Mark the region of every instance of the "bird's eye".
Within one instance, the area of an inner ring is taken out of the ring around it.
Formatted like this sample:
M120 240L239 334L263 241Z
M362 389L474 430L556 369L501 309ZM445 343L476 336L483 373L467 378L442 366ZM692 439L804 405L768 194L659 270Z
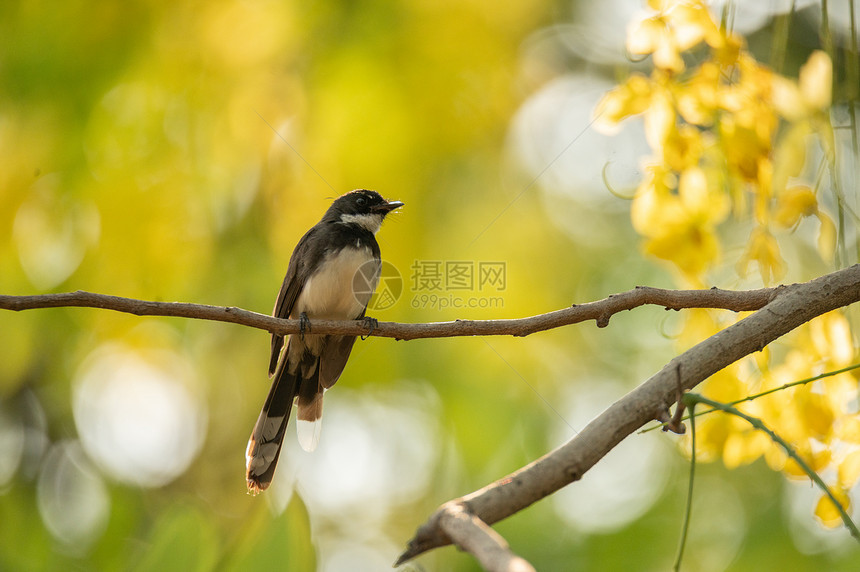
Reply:
M367 202L365 198L364 197L360 197L356 200L356 204L359 206L364 206L366 203Z

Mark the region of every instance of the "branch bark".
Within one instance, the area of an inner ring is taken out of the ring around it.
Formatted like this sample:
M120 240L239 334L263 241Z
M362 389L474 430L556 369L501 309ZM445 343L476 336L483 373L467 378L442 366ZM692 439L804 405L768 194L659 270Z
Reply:
M668 310L677 310L691 308L712 308L736 311L750 311L762 308L778 290L774 288L745 291L732 291L713 288L708 290L669 290L640 286L626 292L612 295L602 300L573 306L544 314L518 319L472 320L411 324L380 321L371 334L375 336L407 340L426 338L482 335L504 335L521 336L595 319L599 328L607 326L613 314L648 304L662 306ZM285 320L239 308L175 302L148 301L80 291L66 293L18 296L0 295L0 309L19 311L30 309L65 307L89 307L105 309L142 316L171 316L234 323L285 335L299 333L299 320ZM366 335L368 330L363 321L341 321L313 320L310 327L314 333L333 334Z
M481 520L464 510L462 505L451 505L440 517L439 525L441 529L455 544L473 555L487 572L535 572L534 566L512 552L503 537Z
M451 543L441 524L455 506L490 525L509 516L581 478L584 473L626 437L652 420L664 418L669 407L678 399L679 391L689 390L723 368L749 354L762 349L769 343L795 328L826 312L860 301L860 264L850 268L829 274L806 283L782 287L776 291L772 300L757 312L719 332L673 359L652 377L609 407L567 443L517 471L473 493L445 503L420 527L396 563L401 564L427 551Z

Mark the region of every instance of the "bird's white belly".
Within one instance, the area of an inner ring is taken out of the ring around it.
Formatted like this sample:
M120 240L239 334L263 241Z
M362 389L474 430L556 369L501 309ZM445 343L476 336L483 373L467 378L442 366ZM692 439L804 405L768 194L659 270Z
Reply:
M355 293L354 279L360 267L373 259L370 248L352 248L348 247L326 258L315 273L306 282L297 300L291 317L296 318L303 312L311 319L347 320L357 318L365 308L371 294ZM378 276L377 270L371 290L375 289Z

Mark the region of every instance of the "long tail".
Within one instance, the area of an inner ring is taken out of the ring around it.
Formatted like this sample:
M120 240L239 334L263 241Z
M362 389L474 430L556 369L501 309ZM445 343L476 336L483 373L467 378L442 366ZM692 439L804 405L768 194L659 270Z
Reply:
M250 437L246 451L246 477L249 493L256 494L266 489L271 483L282 446L286 428L294 399L299 389L300 375L287 373L287 361L286 356L281 361L275 374L270 391Z

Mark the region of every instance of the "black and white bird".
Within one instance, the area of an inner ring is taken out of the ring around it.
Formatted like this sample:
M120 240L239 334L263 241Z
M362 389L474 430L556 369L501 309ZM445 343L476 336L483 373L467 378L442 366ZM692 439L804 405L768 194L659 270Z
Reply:
M356 336L304 334L304 324L311 319L352 320L364 318L368 303L378 283L381 265L380 251L375 235L387 214L405 204L399 201L387 201L375 191L355 190L337 198L320 221L301 238L291 256L288 269L273 312L273 316L302 320L303 334L288 336L285 349L283 335L272 334L269 374L273 379L270 391L249 440L246 452L246 478L249 491L255 494L266 489L271 483L281 449L293 402L297 401L297 431L300 445L309 452L316 447L320 434L324 390L334 385L343 371Z

